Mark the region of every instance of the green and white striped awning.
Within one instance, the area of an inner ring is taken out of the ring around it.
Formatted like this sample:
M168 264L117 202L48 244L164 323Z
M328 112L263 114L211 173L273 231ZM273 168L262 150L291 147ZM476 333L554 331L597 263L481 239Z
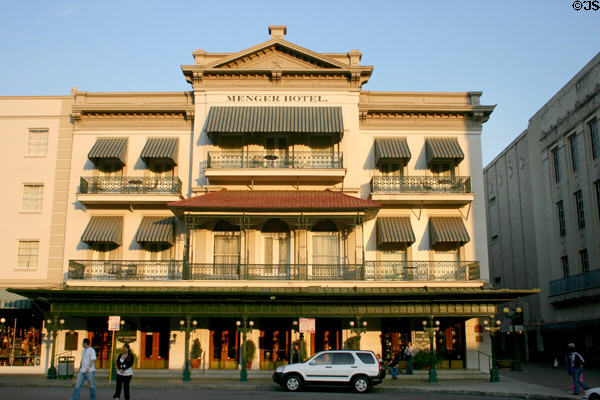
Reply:
M119 160L123 166L126 164L127 138L102 138L98 139L88 154L88 159L97 165L99 161L103 159L110 160Z
M462 244L470 241L470 237L464 224L461 217L432 217L429 219L430 239L430 244L433 246L442 243L458 243Z
M289 133L302 134L343 135L344 127L341 107L310 107L292 106L288 107L274 106L250 106L246 107L236 106L227 107L221 106L212 106L209 111L206 121L205 128L209 137L215 134L268 133L291 134Z
M411 153L405 138L375 138L375 164L378 165L380 161L400 160L406 162L411 158Z
M136 235L136 241L140 243L164 243L173 244L174 230L174 217L144 217Z
M377 219L376 229L377 227L377 245L400 243L409 243L411 244L415 242L415 238L409 217L382 217Z
M122 235L123 217L115 217L93 216L90 220L81 238L81 241L90 245L94 243L110 243L121 246L122 242Z
M32 301L27 298L14 293L9 292L5 289L0 289L0 309L28 309L32 308Z
M464 159L464 154L456 138L428 138L426 141L426 149L427 163L429 166L432 162L450 160L454 160L457 164Z
M141 159L146 163L153 159L170 160L175 164L177 164L178 147L178 138L149 138L141 152Z

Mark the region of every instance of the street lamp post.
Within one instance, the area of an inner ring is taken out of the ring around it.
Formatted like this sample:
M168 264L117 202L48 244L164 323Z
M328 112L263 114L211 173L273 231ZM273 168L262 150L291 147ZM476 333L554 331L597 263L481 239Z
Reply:
M490 371L490 382L496 382L500 381L499 374L496 363L496 356L494 338L497 333L501 328L501 320L494 320L494 315L490 315L489 320L487 319L484 320L484 328L490 336L491 346L491 359L492 365Z
M520 347L517 338L517 333L522 333L522 330L517 331L515 327L515 320L520 319L523 311L521 307L517 306L510 315L508 314L512 311L507 307L503 307L503 312L506 317L510 318L511 322L511 328L508 334L512 333L512 339L514 350L514 359L512 365L512 371L522 372L521 360L520 353Z
M253 321L247 321L246 317L242 317L242 321L236 321L237 331L242 334L242 348L241 363L240 382L247 382L248 380L247 376L246 361L246 344L247 334L251 332L253 327L254 323Z
M4 328L4 327L6 320L3 316L1 319L0 317L0 333L3 332Z
M47 372L46 378L49 380L54 380L57 376L57 372L55 366L55 353L56 337L58 333L62 328L65 322L64 319L59 319L59 316L54 316L46 320L46 329L49 333L52 342L51 359L51 365Z
M422 323L424 331L428 333L429 337L430 345L430 360L429 379L429 383L435 383L438 381L437 376L436 365L436 360L434 350L434 340L435 332L439 330L440 321L436 320L434 322L433 316L429 316L428 320L423 320Z
M363 321L359 318L358 317L356 322L352 320L350 321L349 322L350 329L357 337L359 347L357 350L361 349L360 348L360 336L367 331L367 321Z
M195 320L192 321L190 316L186 316L186 320L180 320L179 323L181 328L185 333L185 345L184 356L185 358L184 363L184 367L182 379L183 382L187 382L191 380L191 374L189 362L189 341L190 333L196 329L197 321Z

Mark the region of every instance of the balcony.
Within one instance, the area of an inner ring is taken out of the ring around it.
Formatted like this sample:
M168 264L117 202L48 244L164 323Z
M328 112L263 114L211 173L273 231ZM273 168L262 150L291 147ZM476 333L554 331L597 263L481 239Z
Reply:
M423 204L454 204L463 205L469 203L474 199L474 195L471 191L471 178L462 176L374 176L371 180L371 199L383 203L408 204L420 203Z
M317 181L340 182L345 177L345 169L343 169L343 156L341 152L325 151L290 151L274 150L270 151L213 151L208 153L205 175L211 183L254 180L255 181L266 181L270 182L288 180L295 182L299 179L303 181Z
M110 203L162 203L172 201L176 201L182 199L181 193L182 185L181 180L177 177L163 177L147 176L133 177L111 176L99 176L97 177L81 177L79 191L77 198L80 202L87 204Z
M344 265L328 264L230 264L194 263L185 268L181 260L161 261L111 260L69 260L68 280L116 281L177 281L186 280L209 281L219 280L236 281L393 281L466 281L479 280L479 262L435 262L425 261L385 262L367 261L363 264L348 264Z
M575 302L586 302L590 299L600 296L600 269L597 269L576 275L554 280L549 282L550 290L550 302L555 305L565 304L567 305Z

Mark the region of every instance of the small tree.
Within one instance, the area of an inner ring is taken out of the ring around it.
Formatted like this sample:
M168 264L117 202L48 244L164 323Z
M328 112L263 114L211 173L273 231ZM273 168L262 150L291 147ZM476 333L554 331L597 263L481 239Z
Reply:
M349 350L360 350L360 337L358 336L352 336L347 339L344 343L344 349Z
M200 359L202 355L202 350L201 345L199 339L196 338L193 342L190 354L190 358L193 359Z
M246 343L246 362L251 363L254 358L256 350L256 346L254 342L251 340L247 340Z

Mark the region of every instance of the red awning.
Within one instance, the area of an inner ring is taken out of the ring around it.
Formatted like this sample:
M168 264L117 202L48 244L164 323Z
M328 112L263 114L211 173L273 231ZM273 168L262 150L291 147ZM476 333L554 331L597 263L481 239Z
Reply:
M324 210L339 211L360 211L379 208L381 204L329 190L321 191L233 191L224 189L218 191L167 204L169 208L176 210L194 210L198 211L209 210L246 211L266 210L291 211Z

